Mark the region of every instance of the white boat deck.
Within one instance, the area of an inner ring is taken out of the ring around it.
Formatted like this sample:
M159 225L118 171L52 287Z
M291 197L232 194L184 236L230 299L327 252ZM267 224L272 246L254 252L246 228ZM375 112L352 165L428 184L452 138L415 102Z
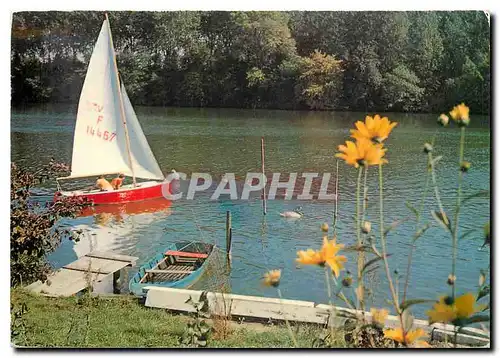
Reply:
M102 191L98 189L86 190L60 191L61 195L66 196L71 196L89 194L104 194L112 192L123 192L143 188L154 186L163 183L159 181L148 181L146 182L137 183L136 187L133 187L133 184L128 184L121 187L120 189L111 191Z

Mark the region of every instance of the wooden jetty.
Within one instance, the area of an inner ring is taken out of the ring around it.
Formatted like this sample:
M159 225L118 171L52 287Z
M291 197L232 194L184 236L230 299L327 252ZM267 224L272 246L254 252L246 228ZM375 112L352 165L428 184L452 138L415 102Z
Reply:
M117 284L121 274L122 268L134 266L138 258L131 256L117 254L110 252L94 251L65 266L50 275L45 283L38 281L28 286L27 289L36 292L50 295L61 296L70 296L78 293L86 289L90 283L93 285L102 281L109 276L113 275L113 290L116 294L118 290Z

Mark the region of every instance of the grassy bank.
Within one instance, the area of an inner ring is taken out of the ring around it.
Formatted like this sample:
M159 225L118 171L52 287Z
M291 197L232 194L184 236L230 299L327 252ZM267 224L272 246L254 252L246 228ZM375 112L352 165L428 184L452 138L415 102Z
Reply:
M18 346L37 347L100 347L106 348L119 347L137 348L144 347L156 347L181 348L180 340L191 318L183 315L175 315L159 309L148 308L141 305L134 298L127 296L116 298L55 298L36 295L17 289L11 291L11 301L15 310L24 303L28 310L16 321L18 334L13 340ZM206 347L219 348L292 348L293 344L284 325L241 324L232 321L229 335L223 337L213 328ZM294 327L299 347L312 347L313 340L323 334L322 328L302 325ZM339 347L343 346L343 338L337 337ZM214 322L208 321L212 327L217 326Z

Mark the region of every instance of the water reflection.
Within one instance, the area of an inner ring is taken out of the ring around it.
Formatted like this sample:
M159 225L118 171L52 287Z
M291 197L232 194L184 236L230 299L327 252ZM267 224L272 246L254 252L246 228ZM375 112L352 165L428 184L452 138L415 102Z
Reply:
M85 208L79 215L79 217L84 217L93 216L95 224L102 226L107 226L112 220L116 223L123 223L125 217L140 214L162 212L168 216L170 213L171 201L161 198L149 200L110 205L98 205Z
M63 266L92 251L110 251L121 252L135 248L142 237L142 233L156 222L161 221L171 215L171 208L172 202L163 198L159 198L137 202L124 203L119 205L100 205L85 208L76 219L66 219L60 224L70 226L75 230L81 230L83 234L78 242L65 240L57 251L49 256L49 261L56 267Z

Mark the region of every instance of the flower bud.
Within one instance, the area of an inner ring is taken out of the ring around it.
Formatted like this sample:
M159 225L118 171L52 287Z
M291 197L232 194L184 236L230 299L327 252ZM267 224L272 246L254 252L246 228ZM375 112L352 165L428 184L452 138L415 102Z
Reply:
M460 169L462 172L466 172L470 169L471 165L471 163L466 161L462 161L461 166L460 164Z
M425 142L423 151L426 153L431 153L433 149L432 145L430 143L426 143Z
M438 123L443 126L443 127L448 125L449 121L449 117L443 113L444 114L441 114L438 118Z
M329 228L329 225L327 223L323 223L321 226L321 230L324 232L328 232Z
M362 232L366 234L370 233L371 229L371 222L367 221L365 221L362 226Z
M490 245L491 240L490 231L490 222L489 222L484 225L484 236L485 240L483 246L488 245Z
M349 287L351 286L353 281L352 277L348 276L342 279L342 285L345 287Z
M448 296L444 298L444 303L449 306L450 306L454 303L454 299L452 297Z
M456 280L456 276L451 274L448 276L447 283L448 285L453 286Z
M481 272L480 276L479 277L479 285L480 287L483 286L486 280L486 278L484 274L484 273Z

